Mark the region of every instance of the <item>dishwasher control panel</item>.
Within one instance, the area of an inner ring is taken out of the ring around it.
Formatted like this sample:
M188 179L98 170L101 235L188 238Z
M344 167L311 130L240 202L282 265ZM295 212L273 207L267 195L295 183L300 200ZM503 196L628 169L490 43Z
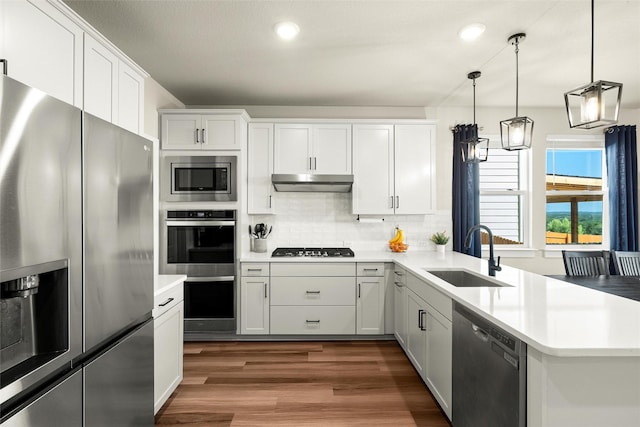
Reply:
M494 328L491 328L489 332L491 336L506 346L513 351L515 351L516 342L515 339L507 335L501 331Z

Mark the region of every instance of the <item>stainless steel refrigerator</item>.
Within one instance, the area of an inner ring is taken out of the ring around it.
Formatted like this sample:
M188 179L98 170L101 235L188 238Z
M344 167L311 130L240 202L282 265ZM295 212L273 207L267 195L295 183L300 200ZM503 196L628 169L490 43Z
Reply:
M4 76L0 76L0 184L2 189L0 210L0 305L2 317L0 327L0 419L3 425L128 426L153 426L153 327L151 316L153 305L152 144L145 139L86 113Z
M84 290L84 378L85 426L153 426L153 326L151 314L153 301L152 142L84 112L83 121Z

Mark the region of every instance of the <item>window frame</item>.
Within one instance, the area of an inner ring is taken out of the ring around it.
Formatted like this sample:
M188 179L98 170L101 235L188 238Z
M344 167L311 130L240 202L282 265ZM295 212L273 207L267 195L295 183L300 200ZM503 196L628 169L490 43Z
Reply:
M545 226L543 232L546 233L546 215L547 197L550 195L585 195L602 194L602 243L598 244L564 244L552 245L546 244L546 236L544 239L544 253L545 257L560 257L562 250L582 251L599 250L610 250L609 221L609 196L608 181L606 165L606 156L604 140L604 135L548 135L546 139L545 148L545 172L544 176L545 182ZM547 166L546 162L547 152L550 149L573 149L592 150L597 149L602 152L602 189L598 191L589 190L577 191L546 190L546 186Z
M535 256L535 249L533 248L532 229L532 159L531 150L518 150L519 160L519 174L520 190L480 190L479 194L480 200L483 195L514 196L516 195L521 197L521 205L519 221L522 235L522 244L506 244L494 245L494 252L499 255L514 258ZM501 140L499 135L480 135L489 139L489 160L491 157L491 150L496 149L502 150ZM488 253L489 245L482 245L483 253Z

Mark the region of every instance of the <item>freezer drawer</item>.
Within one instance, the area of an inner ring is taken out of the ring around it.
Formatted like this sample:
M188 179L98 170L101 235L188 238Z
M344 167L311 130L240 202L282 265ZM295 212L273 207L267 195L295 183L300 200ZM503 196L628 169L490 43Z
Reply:
M82 371L77 371L63 381L41 395L36 395L28 405L2 423L2 427L21 427L25 426L34 427L65 426L69 427L82 426Z
M128 335L107 351L86 365L84 369L85 391L85 426L154 426L154 398L153 379L154 375L153 340L153 323L151 319L141 327Z

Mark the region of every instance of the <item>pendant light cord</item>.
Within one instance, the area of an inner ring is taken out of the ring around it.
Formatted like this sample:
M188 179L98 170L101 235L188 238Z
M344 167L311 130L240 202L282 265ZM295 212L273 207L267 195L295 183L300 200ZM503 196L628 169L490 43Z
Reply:
M475 126L476 122L476 80L477 79L473 78L473 123Z
M591 0L591 83L595 82L594 81L594 0Z
M517 37L516 36L515 43L516 67L516 96L515 100L516 108L515 117L518 117L518 102L519 98L518 95L519 81L518 60L519 46L518 48L519 42L519 41Z

